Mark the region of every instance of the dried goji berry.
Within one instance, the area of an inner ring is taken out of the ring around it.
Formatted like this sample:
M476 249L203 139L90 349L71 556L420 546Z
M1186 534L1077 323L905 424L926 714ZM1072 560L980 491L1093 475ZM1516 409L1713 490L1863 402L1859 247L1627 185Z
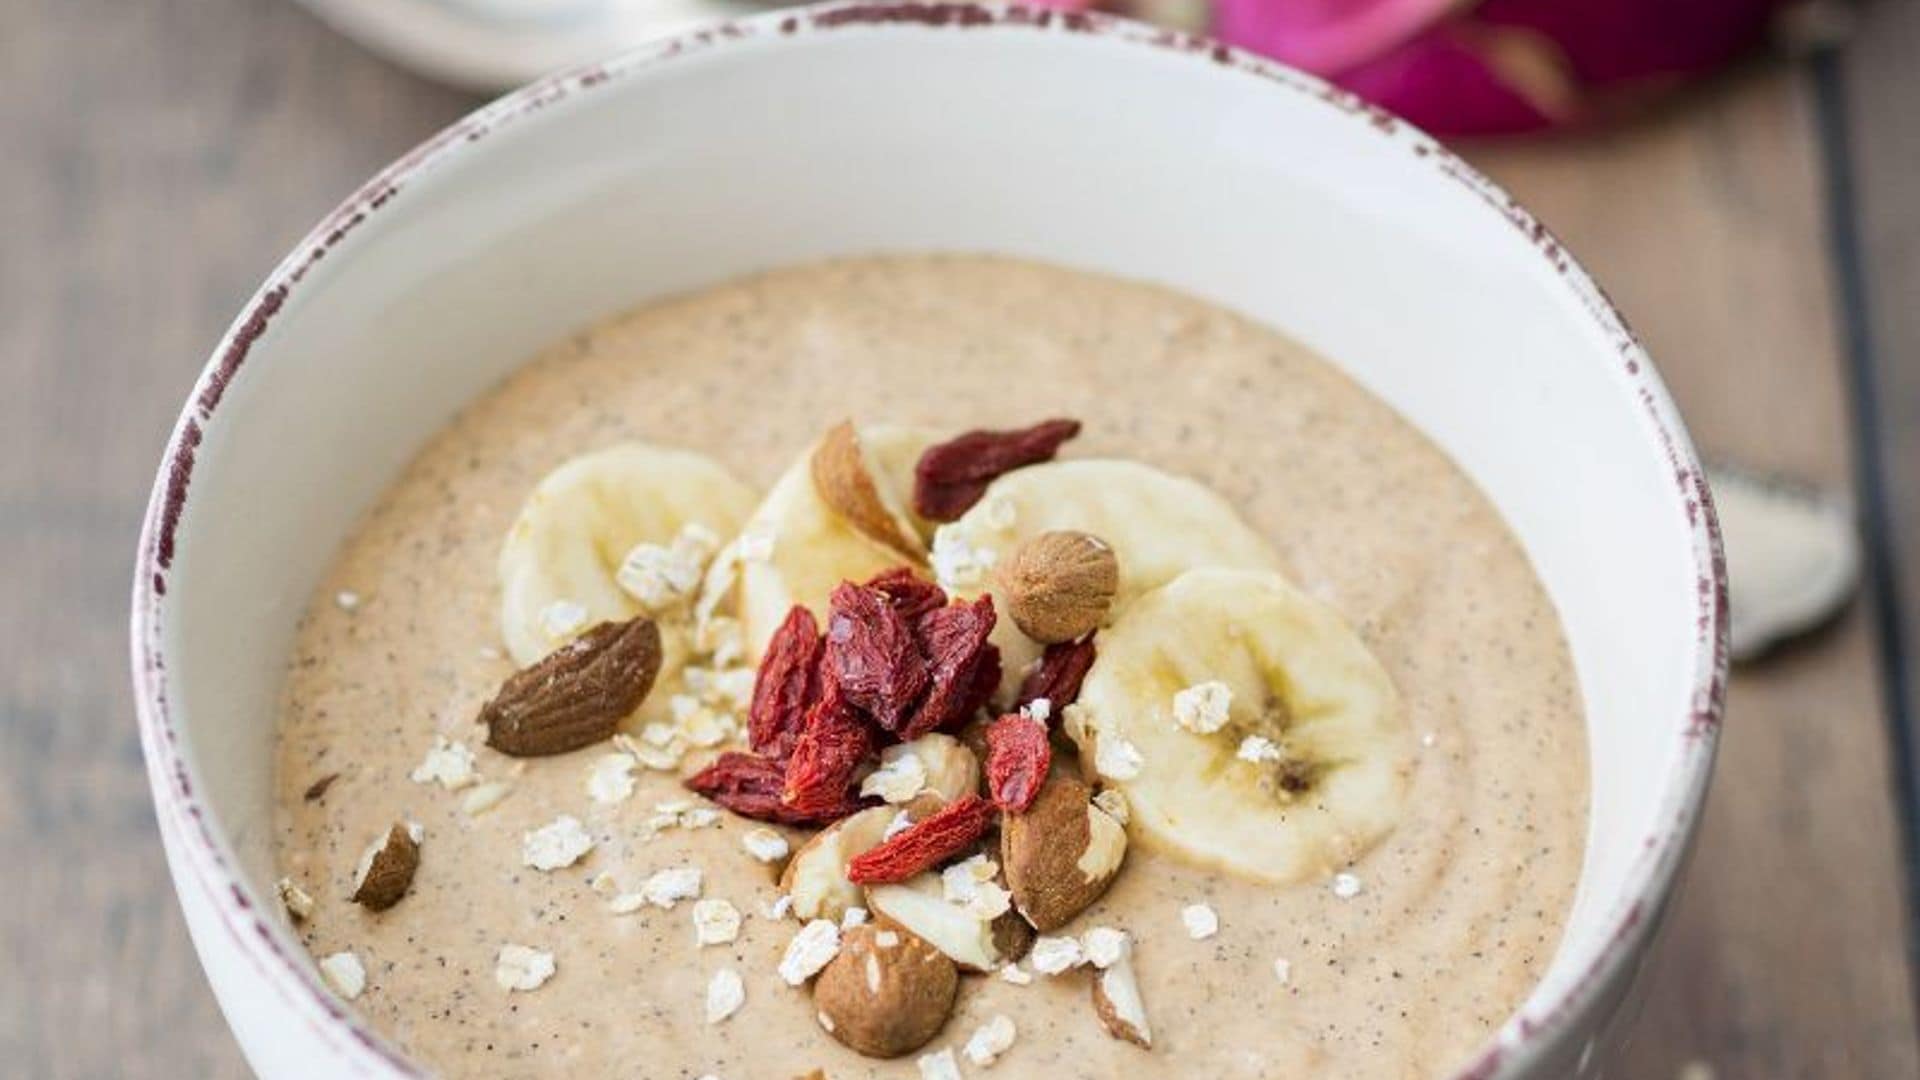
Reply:
M802 814L816 814L845 803L858 771L875 749L874 736L865 718L855 711L836 688L830 686L809 711L805 725L788 760L781 800L791 809Z
M820 805L804 812L788 806L782 802L786 768L782 763L747 753L726 752L707 767L684 782L688 788L737 814L751 819L789 825L823 825L837 820L861 808L861 803L850 796L837 806Z
M955 521L979 500L988 485L997 477L1013 469L1050 460L1062 444L1080 432L1080 422L1068 419L1050 419L1024 429L1005 431L974 430L927 449L918 460L915 472L914 507L922 517L939 522Z
M947 605L948 595L939 585L920 577L907 567L898 567L884 572L865 583L864 587L882 593L902 617L910 624L926 613Z
M992 801L1005 812L1023 813L1036 798L1047 775L1051 759L1051 745L1046 725L1023 714L1015 713L1002 716L988 727L986 734L988 753L986 774Z
M1016 698L1016 706L1023 709L1037 699L1048 699L1052 716L1058 717L1062 709L1076 700L1083 682L1095 659L1095 651L1092 636L1078 641L1060 643L1048 646L1039 662L1023 679Z
M997 812L993 804L970 793L948 804L932 815L912 825L850 861L847 871L848 880L861 885L904 881L957 855L973 844L986 830Z
M929 684L927 664L908 625L883 592L844 582L832 591L824 651L826 675L836 682L846 699L888 731L898 731Z
M816 619L805 606L795 605L769 640L757 672L749 713L748 740L753 751L782 760L789 754L802 729L812 697L816 696L822 641Z
M999 666L997 647L988 640L997 619L991 596L983 595L971 603L960 602L926 613L914 624L914 636L931 672L931 688L909 721L898 732L903 741L963 723L983 702L977 677L983 665Z

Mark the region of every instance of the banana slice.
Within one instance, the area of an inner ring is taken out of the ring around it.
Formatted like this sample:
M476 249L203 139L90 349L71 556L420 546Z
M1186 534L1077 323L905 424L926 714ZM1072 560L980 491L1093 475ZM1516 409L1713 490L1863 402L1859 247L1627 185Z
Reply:
M1279 557L1221 496L1199 482L1130 460L1083 459L1048 463L1015 470L993 481L980 501L961 518L934 533L931 562L942 585L967 598L992 590L999 617L991 640L1001 648L1004 676L1001 697L1009 698L1029 665L1041 654L1041 646L1018 631L994 579L993 566L1030 537L1053 530L1074 530L1095 535L1114 549L1120 578L1108 617L1118 618L1132 601L1195 567L1215 567L1279 571Z
M715 545L738 530L754 506L755 493L716 462L698 453L635 443L620 445L572 459L544 477L528 497L506 537L497 566L502 588L501 631L512 658L523 666L535 662L578 634L603 621L628 619L648 611L661 618L665 655L660 678L667 679L685 660L689 630L684 610L668 610L698 585L681 577L689 563L696 574ZM652 694L642 713L665 702L666 694ZM655 566L629 555L647 553L658 557ZM649 552L635 553L642 544L656 546Z
M817 442L786 470L748 520L734 549L725 558L729 563L737 559L737 586L720 574L708 577L708 593L738 587L737 605L748 661L757 664L768 639L795 603L805 604L824 619L828 594L844 580L863 581L887 569L921 561L912 554L875 540L827 503L817 486L813 463ZM924 545L932 530L907 511L914 465L922 451L939 437L924 429L876 424L859 428L859 443L876 492L913 544ZM703 605L715 602L711 595L702 598Z
M1400 701L1386 671L1335 610L1295 589L1276 573L1199 568L1142 597L1097 638L1098 655L1065 725L1087 765L1126 794L1134 836L1193 861L1273 883L1292 883L1348 865L1394 828L1404 812L1413 761L1412 744Z

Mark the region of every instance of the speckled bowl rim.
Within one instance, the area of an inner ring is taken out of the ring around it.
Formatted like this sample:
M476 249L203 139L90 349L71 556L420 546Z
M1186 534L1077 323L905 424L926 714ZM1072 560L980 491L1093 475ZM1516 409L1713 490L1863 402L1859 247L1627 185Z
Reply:
M1301 94L1405 151L1478 197L1491 213L1521 232L1561 278L1614 349L1669 464L1692 547L1696 612L1694 668L1690 696L1673 720L1673 734L1683 745L1660 791L1655 827L1644 837L1620 903L1605 915L1606 943L1590 965L1542 1007L1516 1014L1455 1073L1456 1080L1517 1075L1576 1030L1644 945L1685 859L1706 792L1718 741L1728 662L1725 563L1706 478L1672 402L1643 347L1603 292L1545 228L1503 190L1421 131L1312 76L1206 39L1110 17L968 3L886 3L855 0L757 16L684 34L537 81L466 116L394 162L327 216L275 269L219 343L178 419L161 462L138 545L130 627L137 717L160 826L180 847L174 866L200 888L233 943L287 1003L296 1007L340 1055L359 1074L421 1076L424 1072L325 989L306 957L289 948L237 870L232 848L200 798L170 708L164 652L167 576L201 438L250 350L310 270L408 187L496 131L527 122L548 106L693 55L722 50L740 42L887 26L955 32L981 27L1096 36L1265 80L1281 92Z

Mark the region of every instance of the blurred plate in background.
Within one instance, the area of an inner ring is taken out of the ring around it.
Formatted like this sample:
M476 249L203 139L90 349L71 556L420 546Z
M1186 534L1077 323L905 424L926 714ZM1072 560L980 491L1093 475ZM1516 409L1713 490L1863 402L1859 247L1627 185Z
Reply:
M514 87L553 70L618 52L643 42L711 21L753 13L777 5L776 0L300 0L327 24L385 57L430 78L467 89L492 92Z

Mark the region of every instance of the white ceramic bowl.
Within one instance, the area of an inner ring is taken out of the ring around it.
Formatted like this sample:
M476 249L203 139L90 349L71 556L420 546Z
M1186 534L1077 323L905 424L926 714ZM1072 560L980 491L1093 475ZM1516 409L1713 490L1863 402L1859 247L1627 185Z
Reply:
M1687 438L1646 356L1596 287L1528 213L1432 140L1309 77L1206 43L1123 22L958 5L856 4L772 15L679 38L529 87L469 117L399 161L344 204L275 270L215 352L181 418L160 471L139 552L131 628L139 714L162 833L187 921L215 991L251 1063L265 1076L399 1075L417 1071L326 991L271 896L270 780L276 697L302 605L344 532L431 432L544 343L636 302L769 266L852 252L946 250L1007 252L1168 284L1285 329L1332 358L1436 439L1482 485L1520 536L1560 610L1586 696L1593 773L1591 827L1581 886L1559 956L1521 1011L1461 1073L1473 1077L1593 1075L1629 1011L1621 1008L1686 852L1712 760L1724 677L1724 580L1709 497Z

